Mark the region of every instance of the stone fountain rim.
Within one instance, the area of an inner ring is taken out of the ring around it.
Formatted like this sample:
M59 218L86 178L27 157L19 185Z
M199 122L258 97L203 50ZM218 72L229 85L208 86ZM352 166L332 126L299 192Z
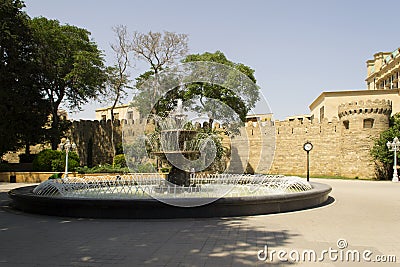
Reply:
M160 151L150 152L155 155L170 154L200 154L200 152L195 150L186 150L188 151L181 150L183 151L179 150L174 150L176 151Z
M198 132L198 130L192 129L164 129L159 132Z
M232 216L243 216L269 214L301 210L319 206L326 202L332 189L329 185L319 183L311 182L312 189L307 191L284 194L278 194L262 196L223 197L203 206L189 207L180 207L166 204L156 199L109 199L53 197L35 195L32 191L35 186L31 186L23 187L11 190L8 194L12 201L11 206L16 209L21 210L25 212L56 216L69 217L103 218L126 219L156 219L187 218L223 217ZM187 198L183 199L174 199L173 204L178 205L197 200L195 198ZM171 203L171 198L167 200Z

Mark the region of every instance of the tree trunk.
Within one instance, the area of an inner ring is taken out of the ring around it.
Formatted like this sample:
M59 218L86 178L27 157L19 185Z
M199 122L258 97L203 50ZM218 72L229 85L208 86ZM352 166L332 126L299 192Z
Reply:
M213 118L209 118L209 125L208 126L210 131L212 131L212 130L213 125L212 127L214 120Z
M111 109L111 138L112 154L112 165L113 169L115 167L114 162L114 160L116 152L114 141L114 116L113 112L116 104L114 102L114 104Z
M57 150L60 141L59 126L59 120L58 115L53 113L53 115L51 127L51 136L50 138L52 150Z
M25 144L25 154L28 155L30 154L30 145L29 141L26 141Z

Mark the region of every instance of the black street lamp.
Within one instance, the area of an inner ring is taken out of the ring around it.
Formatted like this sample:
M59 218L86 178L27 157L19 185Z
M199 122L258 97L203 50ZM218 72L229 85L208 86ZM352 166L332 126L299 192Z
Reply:
M309 153L313 148L312 142L308 141L303 145L303 149L307 152L307 182L309 182Z

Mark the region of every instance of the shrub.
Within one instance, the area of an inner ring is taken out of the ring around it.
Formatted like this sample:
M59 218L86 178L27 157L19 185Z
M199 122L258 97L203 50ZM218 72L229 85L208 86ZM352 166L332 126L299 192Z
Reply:
M39 171L55 171L60 172L65 169L65 152L56 150L47 149L40 152L37 156L33 162L33 169ZM68 170L74 171L79 165L79 156L74 152L70 152L68 162Z
M52 175L48 178L49 180L54 179L59 179L63 177L63 173L56 173Z
M137 167L137 172L140 173L151 173L155 171L155 168L153 164L149 163L145 163L143 164L139 164Z
M78 173L84 174L97 173L128 173L129 171L130 170L126 167L122 167L119 165L115 165L114 167L110 164L105 164L103 165L95 166L91 168L87 167L88 166L82 167L78 167L77 169Z
M56 159L52 161L52 171L57 172L61 172L65 170L65 158L63 159ZM68 171L75 171L79 166L79 162L77 161L73 158L69 158L68 161ZM71 156L70 154L69 156ZM64 154L65 156L65 153Z
M102 173L127 173L131 172L144 173L151 173L155 171L155 167L153 164L149 163L145 163L143 164L136 164L130 169L127 167L123 167L118 164L115 164L114 167L110 164L106 164L97 166L90 168L86 166L84 167L79 167L77 168L77 172L81 174Z
M394 162L393 152L389 151L386 145L387 141L391 141L399 134L400 130L400 113L398 113L393 115L390 119L389 124L389 128L381 133L379 138L375 140L375 143L370 152L372 156L375 160L375 168L376 166L375 172L378 180L391 180L393 173L393 160Z
M115 150L116 148L116 153L117 155L122 154L124 153L123 148L123 144L121 143L119 143L117 144Z
M114 157L114 165L119 165L121 167L127 167L126 158L125 160L125 155L123 154L119 154Z
M38 153L37 157L34 159L33 164L33 169L37 171L52 171L52 161L60 158L62 152L56 150L46 149Z

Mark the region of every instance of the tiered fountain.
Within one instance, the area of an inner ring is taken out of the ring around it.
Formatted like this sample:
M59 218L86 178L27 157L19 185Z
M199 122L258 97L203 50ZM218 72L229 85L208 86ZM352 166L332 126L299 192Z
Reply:
M157 144L152 153L162 161L166 161L173 166L166 180L157 172L144 174L136 173L114 176L86 176L82 178L72 177L48 180L36 186L24 187L10 191L9 195L13 200L12 207L28 212L59 216L109 218L153 218L206 217L235 216L265 214L298 210L317 206L327 201L328 195L331 190L329 186L317 183L309 183L298 177L293 177L262 175L228 174L204 174L191 172L195 162L205 167L209 158L201 151L204 147L196 136L196 130L185 127L186 118L182 111L182 104L179 100L177 111L168 118L158 122L161 128Z
M187 122L187 116L183 113L182 100L178 98L178 102L176 111L172 113L170 118L165 119L159 123L161 128L159 140L160 140L158 150L151 153L159 158L159 162L168 162L173 164L167 177L167 181L176 185L186 187L190 186L190 167L185 164L185 159L190 160L197 159L199 154L196 138L197 130L191 129L184 129Z

